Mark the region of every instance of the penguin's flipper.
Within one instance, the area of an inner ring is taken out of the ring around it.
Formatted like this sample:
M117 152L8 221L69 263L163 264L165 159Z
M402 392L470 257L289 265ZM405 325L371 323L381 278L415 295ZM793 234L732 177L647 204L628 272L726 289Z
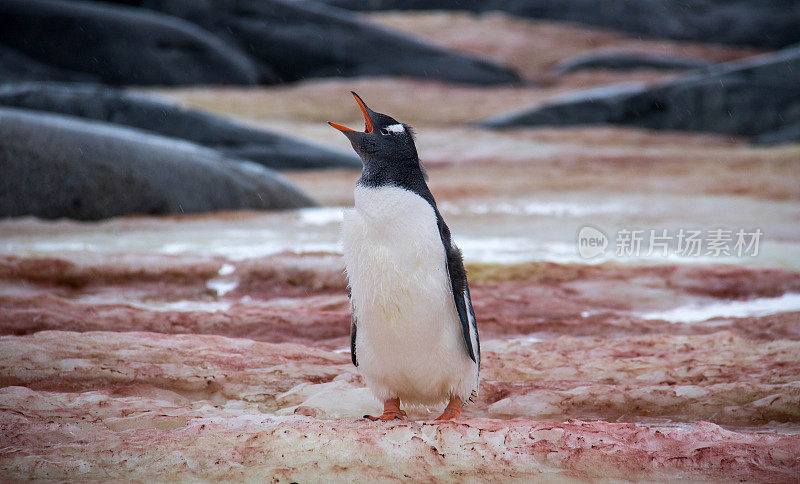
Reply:
M350 337L351 341L350 343L351 349L351 359L354 366L358 367L356 352L357 318L356 320L355 310L352 303L351 294L351 290L348 286L348 299L350 299L351 319Z
M452 244L449 229L437 211L437 216L441 239L445 249L445 260L456 310L458 314L467 352L473 361L480 365L480 346L475 318L461 252L456 246Z

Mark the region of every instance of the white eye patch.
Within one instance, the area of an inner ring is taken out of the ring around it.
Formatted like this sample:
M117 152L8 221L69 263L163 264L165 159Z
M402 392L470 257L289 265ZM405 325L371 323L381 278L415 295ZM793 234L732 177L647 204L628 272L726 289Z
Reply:
M386 130L393 133L401 133L405 132L405 127L401 124L393 124L395 125L390 125L385 127Z

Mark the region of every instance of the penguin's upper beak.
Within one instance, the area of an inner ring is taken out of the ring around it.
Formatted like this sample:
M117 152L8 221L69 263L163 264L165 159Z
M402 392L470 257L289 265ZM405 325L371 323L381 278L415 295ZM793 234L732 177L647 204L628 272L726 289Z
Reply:
M373 124L372 117L375 113L370 109L366 105L356 92L351 91L351 93L354 97L362 112L365 122L365 133L373 133ZM357 131L333 122L328 122L329 125L339 130L347 135L348 132L354 132Z

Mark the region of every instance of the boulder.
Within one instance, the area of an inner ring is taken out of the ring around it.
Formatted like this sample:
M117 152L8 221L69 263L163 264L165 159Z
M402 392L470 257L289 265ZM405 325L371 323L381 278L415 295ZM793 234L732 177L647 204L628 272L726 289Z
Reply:
M522 126L558 126L604 124L618 124L665 130L706 131L734 135L752 136L775 131L800 122L800 45L777 52L713 66L678 79L650 86L638 83L613 85L570 93L556 100L534 108L502 115L479 122L480 126L492 128L508 128Z
M253 128L203 111L187 108L147 95L95 85L39 83L0 84L0 106L52 112L123 125L153 132L166 136L183 139L218 150L227 157L247 159L274 169L350 168L361 168L361 162L356 156L308 143L285 136Z
M205 84L254 84L260 80L258 70L248 57L234 47L196 26L177 18L145 10L91 2L51 0L5 0L0 5L0 43L46 65L99 77L103 82L112 84L156 85Z
M795 123L775 131L764 133L758 136L754 141L757 144L787 144L800 142L800 123Z
M99 82L100 78L94 75L88 73L76 72L51 66L38 61L31 58L5 46L0 45L0 82L39 81L63 81L86 82Z
M520 81L518 76L505 66L470 55L453 52L418 40L398 32L368 23L348 12L319 3L276 0L208 0L201 2L189 0L113 0L119 3L132 3L188 20L234 43L263 66L275 70L283 81L293 81L312 77L401 76L417 77L464 83L485 84L512 83Z
M227 158L213 150L183 141L166 138L131 129L69 117L24 110L1 108L0 116L0 217L32 215L44 218L66 217L83 220L94 220L129 214L157 214L198 212L232 209L281 209L314 205L312 200L279 175L257 164Z
M580 70L589 69L628 70L639 69L680 70L703 68L713 64L703 59L653 54L641 52L609 51L599 51L573 56L557 64L552 71L554 75L561 75Z
M768 48L781 48L800 41L800 2L789 0L758 2L746 0L604 0L600 2L593 0L457 0L424 1L420 0L321 0L330 5L351 10L373 11L378 10L466 10L475 12L502 11L518 16L581 23L647 36L738 45L749 45Z

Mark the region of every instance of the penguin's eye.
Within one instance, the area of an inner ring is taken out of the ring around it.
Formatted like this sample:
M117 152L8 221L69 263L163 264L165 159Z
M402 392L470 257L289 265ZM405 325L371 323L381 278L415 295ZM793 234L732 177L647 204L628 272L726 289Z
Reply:
M382 128L379 130L382 135L387 136L390 134L388 130L386 128Z

